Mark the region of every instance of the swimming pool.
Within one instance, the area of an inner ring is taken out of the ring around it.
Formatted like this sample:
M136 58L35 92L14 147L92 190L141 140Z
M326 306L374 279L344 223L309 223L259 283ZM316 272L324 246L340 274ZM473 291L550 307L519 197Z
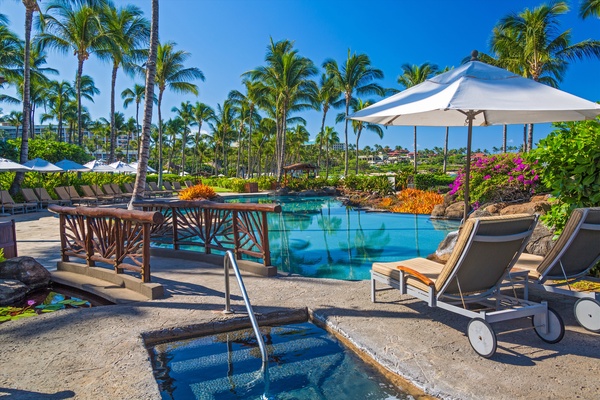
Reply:
M324 399L403 399L412 398L397 388L375 369L362 361L356 354L343 346L328 332L307 322L281 326L261 327L269 356L269 367L266 374L261 371L262 362L255 336L251 329L229 332L212 336L175 341L149 347L155 376L164 399L296 399L301 400Z
M269 233L272 264L278 267L280 272L312 277L351 280L365 280L370 278L369 272L373 261L388 262L426 256L434 252L447 233L458 228L458 221L434 220L425 215L399 214L380 212L369 212L345 206L334 197L299 197L295 196L275 197L246 197L227 198L225 202L276 202L282 205L282 215L268 215Z

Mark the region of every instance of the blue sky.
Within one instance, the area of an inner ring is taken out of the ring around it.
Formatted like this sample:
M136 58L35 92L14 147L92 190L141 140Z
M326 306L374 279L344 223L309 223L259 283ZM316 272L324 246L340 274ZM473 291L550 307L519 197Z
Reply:
M263 64L270 36L276 40L291 39L302 56L310 57L319 68L325 59L332 58L342 63L349 51L369 54L373 66L384 71L383 86L398 88L397 79L402 63L417 64L430 62L441 66L455 66L475 48L486 53L492 29L499 19L507 14L540 5L543 1L515 0L496 1L468 0L453 1L433 0L410 1L394 0L327 0L160 0L160 41L175 41L179 48L191 53L188 65L200 68L206 77L205 82L198 82L200 96L165 93L162 111L164 119L171 116L170 109L186 100L204 102L214 107L225 100L230 89L242 90L240 74ZM586 60L571 63L560 89L593 101L600 100L600 60ZM92 57L84 66L84 73L92 76L101 91L94 104L87 103L93 118L109 117L110 66ZM561 31L571 29L573 41L600 39L600 19L580 20L577 15L578 1L570 1L572 11L561 18ZM376 144L412 148L412 127L391 127L385 130L383 140L366 131L361 137L361 147ZM501 146L501 127L475 128L472 148L490 149ZM0 0L0 12L9 17L12 30L22 36L24 12L22 2L14 0ZM49 65L62 72L58 78L74 80L76 67L75 56L50 52ZM420 127L417 147L422 148L443 147L444 128ZM466 147L466 128L450 128L450 148ZM321 112L307 111L301 114L308 122L307 127L313 138L320 127ZM517 146L522 142L523 126L508 126L509 142ZM150 0L114 1L118 5L130 3L139 6L150 19ZM133 85L133 80L121 73L117 80L117 93ZM535 141L547 134L552 128L548 125L536 125ZM333 125L336 111L327 116L327 125ZM343 123L335 127L343 140ZM126 116L134 116L135 108L124 110ZM5 114L13 108L2 103ZM349 133L349 142L354 143L354 135ZM118 98L117 109L124 111ZM50 1L41 0L42 7Z

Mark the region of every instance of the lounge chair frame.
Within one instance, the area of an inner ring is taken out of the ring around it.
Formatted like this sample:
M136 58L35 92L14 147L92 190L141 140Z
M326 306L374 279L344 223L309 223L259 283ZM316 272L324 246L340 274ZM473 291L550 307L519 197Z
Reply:
M513 296L500 293L503 279L524 249L530 237L537 222L537 216L535 216L529 229L523 232L515 234L490 236L477 234L481 220L476 220L462 252L450 274L444 281L440 289L436 290L434 282L417 271L401 265L402 261L398 261L399 281L371 269L371 300L376 303L376 282L378 281L399 290L402 295L407 294L426 302L428 306L440 308L472 319L467 332L472 347L480 355L487 358L491 357L496 351L496 339L494 331L490 324L516 319L531 317L534 322L533 327L540 338L549 343L556 343L561 340L564 335L564 325L559 315L547 306L546 302L539 303L518 298L513 287ZM517 240L522 240L519 250L511 260L500 280L487 290L473 294L461 293L458 274L473 244L478 242L498 243ZM416 279L428 286L427 290L406 283L409 277ZM458 283L459 295L445 293L452 282Z
M522 270L517 267L510 271L509 278L512 284L523 285L525 299L529 299L529 285L547 292L573 297L579 299L574 306L574 313L579 324L591 332L600 332L600 292L584 292L571 289L571 285L587 277L589 272L600 260L600 253L587 265L583 265L578 273L568 274L563 266L562 259L581 231L600 231L600 223L591 223L585 222L591 210L600 212L600 208L584 208L573 211L581 213L580 220L574 228L560 250L537 279L530 276ZM556 265L560 265L561 275L549 275ZM540 265L546 259L540 257ZM560 281L557 283L548 281Z

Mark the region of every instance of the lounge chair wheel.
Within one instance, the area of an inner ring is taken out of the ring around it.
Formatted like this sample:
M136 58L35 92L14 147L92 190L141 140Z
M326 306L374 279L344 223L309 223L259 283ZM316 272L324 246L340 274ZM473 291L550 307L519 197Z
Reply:
M533 326L536 333L542 340L548 343L552 344L557 343L561 341L564 335L565 330L563 321L556 311L548 307L548 328L546 333L542 333L541 329L544 323L542 315L534 315L532 319Z
M594 299L588 298L583 298L578 300L575 304L574 309L575 316L579 324L587 330L597 333L600 332L600 302Z
M495 354L497 346L497 341L495 333L489 323L480 318L474 318L469 322L467 332L469 341L474 351L484 358L490 358Z

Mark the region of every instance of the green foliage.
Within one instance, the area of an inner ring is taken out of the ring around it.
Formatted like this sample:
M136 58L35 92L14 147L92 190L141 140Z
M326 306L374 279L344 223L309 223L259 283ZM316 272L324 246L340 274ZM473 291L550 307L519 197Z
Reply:
M13 140L10 140L6 141L0 141L0 157L5 158L11 160L17 160L18 162L19 154L19 147L15 145L15 144Z
M4 253L4 248L0 248L0 262L2 262L6 260Z
M77 145L68 143L36 138L29 140L29 151L28 155L29 159L40 158L50 162L55 163L64 159L68 159L81 164L85 163L93 159L91 155L85 152L84 149ZM15 160L18 160L18 152L14 154L13 149L20 149L21 139L12 139L7 141L6 149L7 153L0 154L3 157ZM0 147L0 152L4 151L5 147Z
M388 176L375 176L353 175L349 175L344 178L343 183L343 187L348 190L354 190L372 192L377 192L382 195L391 194L395 192L392 184L388 178Z
M13 320L30 317L43 313L52 312L62 309L68 308L91 307L91 305L89 301L73 298L68 298L61 294L51 291L40 304L35 305L36 301L32 300L27 301L27 305L22 307L8 306L0 307L0 323Z
M427 174L418 174L414 177L414 181L416 189L423 190L433 190L439 187L446 187L449 191L449 185L453 183L455 178L444 174L425 173Z
M591 207L600 205L600 119L595 120L555 124L555 130L539 142L538 148L530 154L530 158L539 162L538 166L543 183L550 188L557 199L552 206L551 211L541 218L547 225L555 227L557 234L561 232L572 210L581 207Z

